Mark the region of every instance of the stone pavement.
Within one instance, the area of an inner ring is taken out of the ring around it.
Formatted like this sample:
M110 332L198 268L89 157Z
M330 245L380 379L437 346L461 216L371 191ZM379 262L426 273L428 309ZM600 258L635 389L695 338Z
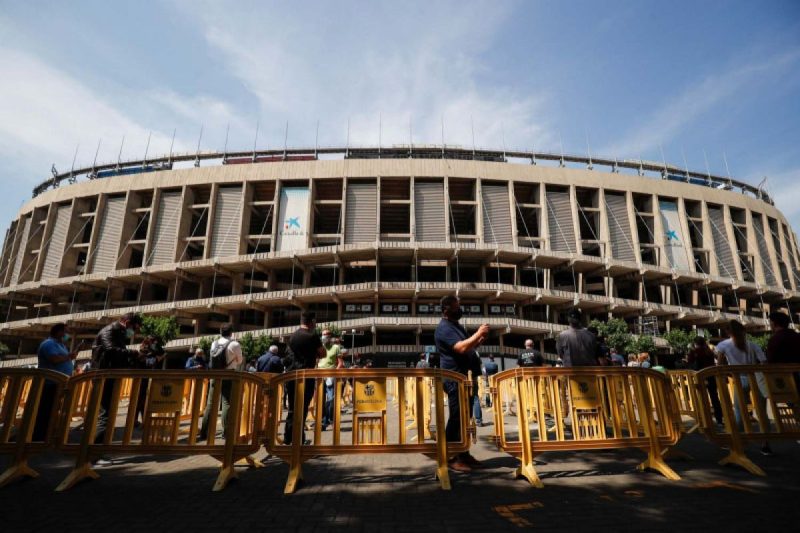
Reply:
M687 435L678 448L690 453L694 459L668 461L683 479L671 482L654 473L634 471L644 454L635 450L543 454L537 458L545 463L537 467L546 488L538 490L511 476L517 460L498 452L488 440L492 427L479 429L480 440L473 448L474 455L485 462L487 469L467 474L452 474L452 491L442 491L433 477L434 461L419 455L385 455L322 457L310 461L304 466L305 482L294 495L282 495L288 467L273 457L260 469L239 468L239 477L221 493L211 493L218 463L209 457L175 458L128 457L113 466L99 469L100 479L83 483L62 494L52 490L69 473L70 461L56 454L33 458L30 464L42 474L38 479L18 482L0 491L0 520L4 531L177 531L235 531L247 530L292 531L324 531L338 529L384 532L452 531L456 532L528 529L597 530L605 531L706 530L717 527L727 531L797 531L800 520L800 445L792 441L774 443L775 457L762 457L754 447L749 454L769 475L763 479L736 468L716 465L724 453L697 435Z

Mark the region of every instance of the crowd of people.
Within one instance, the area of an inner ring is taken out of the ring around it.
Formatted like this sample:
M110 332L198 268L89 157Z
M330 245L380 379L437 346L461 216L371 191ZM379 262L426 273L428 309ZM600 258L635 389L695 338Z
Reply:
M184 365L187 370L223 369L275 373L314 368L337 369L346 367L347 351L328 329L317 334L315 312L304 312L298 329L291 335L283 354L277 345L272 345L261 357L245 362L240 343L233 338L233 327L229 324L223 326L207 353L199 347ZM53 325L38 350L39 368L49 369L69 376L91 369L155 369L163 367L166 354L161 340L154 336L146 336L136 350L128 347L142 325L141 315L129 313L101 329L91 346L91 362L80 369L75 369L75 360L83 342L70 351L67 347L71 339L68 325L61 323ZM471 335L460 323L462 312L459 299L449 294L441 299L442 317L434 333L435 351L421 354L416 368L439 367L466 375L472 372L473 386L469 404L477 425L483 425L478 380L496 374L499 368L492 355L484 362L477 350L489 336L489 324L481 324ZM773 334L765 352L747 337L744 325L734 320L725 327L727 338L712 347L702 335L696 338L684 362L692 369L699 370L715 365L800 363L800 334L790 327L789 315L774 311L769 316ZM568 326L556 339L557 359L554 366L564 367L609 366L650 367L649 354L629 354L628 359L609 346L595 328L584 328L581 312L575 308L567 313ZM461 441L459 388L456 382L445 380L444 389L448 398L449 416L445 431L446 441ZM207 438L211 401L218 386L220 390L223 432L228 415L232 381L212 379L199 435L201 441ZM45 437L55 401L56 385L48 381L44 385L33 433L34 441ZM101 398L95 442L102 442L105 437L114 386L114 379L107 379ZM294 437L293 417L296 381L287 381L285 389L286 420L283 443L291 444ZM517 361L519 367L541 367L551 365L535 347L532 339L527 339ZM325 401L321 423L323 431L334 422L335 379L329 377L325 382ZM449 458L449 465L453 470L468 472L482 465L468 451ZM715 380L708 380L707 386L716 422L722 424L722 413ZM137 404L136 423L144 416L148 380L142 380ZM306 379L302 404L303 412L307 412L315 392L314 379ZM744 408L736 397L735 406L736 423L741 425ZM352 367L371 367L371 361L357 362L354 357L350 362ZM486 406L492 406L488 393L483 399ZM771 453L766 442L762 451ZM750 383L743 383L748 393ZM300 432L305 443L304 427Z

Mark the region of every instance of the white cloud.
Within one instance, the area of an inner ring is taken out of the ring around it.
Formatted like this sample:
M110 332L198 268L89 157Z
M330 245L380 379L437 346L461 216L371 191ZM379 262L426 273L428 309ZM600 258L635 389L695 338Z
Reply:
M355 10L324 5L307 14L292 4L290 15L279 8L254 7L247 13L216 2L198 6L193 2L184 6L187 15L195 16L208 44L221 53L228 70L257 98L261 108L262 123L290 121L290 144L305 144L314 140L314 123L320 119L320 144L344 144L350 120L350 144L377 144L381 119L383 145L408 143L410 120L415 144L441 142L441 120L445 121L445 141L449 144L472 145L471 118L474 122L477 145L500 147L504 136L508 147L528 148L552 141L545 131L544 95L519 91L499 80L486 80L486 66L479 59L501 30L509 14L507 8L489 3L468 4L442 3L392 7L363 4Z
M773 77L778 73L794 67L800 57L800 50L796 49L770 57L752 59L743 64L739 63L734 67L726 71L711 75L699 82L691 85L675 96L667 100L650 114L625 137L601 150L604 154L638 155L649 152L653 153L691 124L703 114L736 94L748 85L767 77Z

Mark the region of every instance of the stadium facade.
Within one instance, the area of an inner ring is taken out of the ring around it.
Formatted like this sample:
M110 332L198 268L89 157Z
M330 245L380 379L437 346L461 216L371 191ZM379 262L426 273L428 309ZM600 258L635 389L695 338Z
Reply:
M298 149L249 153L200 153L96 166L59 174L39 185L6 232L0 267L0 337L16 359L2 364L27 364L52 323L66 320L79 338L91 338L104 323L129 310L178 317L182 336L170 346L185 351L226 322L282 338L295 328L302 310L316 310L320 323L339 325L347 344L387 365L387 354L415 354L432 341L441 296L457 292L463 303L467 328L488 321L493 334L485 351L515 355L525 337L537 338L545 352L552 351L553 338L562 328L564 310L576 305L592 318L622 317L646 332L662 332L675 326L714 328L735 317L755 332L768 328L767 313L780 308L800 319L800 255L795 233L764 191L735 180L658 163L527 152L479 151L446 146Z

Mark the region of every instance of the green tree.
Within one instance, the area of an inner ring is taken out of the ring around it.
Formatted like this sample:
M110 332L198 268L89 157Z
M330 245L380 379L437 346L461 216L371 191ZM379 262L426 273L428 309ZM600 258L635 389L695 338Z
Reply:
M608 346L617 350L618 353L627 353L626 349L632 338L627 324L623 319L613 318L605 322L594 319L590 322L589 326L597 328L600 335L603 336Z
M626 347L626 353L647 353L652 355L655 352L656 348L655 342L652 336L646 335L639 335L635 337L632 336Z
M695 336L693 332L680 329L681 328L674 328L663 335L664 340L667 342L674 353L681 356L687 353Z
M756 335L748 335L748 339L753 342L760 347L762 351L766 351L767 345L770 339L771 335L770 333L765 333L760 335L754 336Z
M204 337L199 340L198 345L204 352L207 358L210 357L210 351L213 341L213 337Z
M175 339L179 334L180 328L176 318L171 316L167 317L151 316L142 316L142 322L141 333L146 336L152 335L158 338L165 344Z
M238 341L241 346L243 358L247 361L257 357L257 353L256 338L249 332L247 332L238 339Z
M262 355L267 352L269 348L273 343L273 339L270 335L266 334L262 334L255 338L255 347L257 356Z
M0 357L4 356L9 353L10 350L9 347L5 344L1 342L0 343Z

